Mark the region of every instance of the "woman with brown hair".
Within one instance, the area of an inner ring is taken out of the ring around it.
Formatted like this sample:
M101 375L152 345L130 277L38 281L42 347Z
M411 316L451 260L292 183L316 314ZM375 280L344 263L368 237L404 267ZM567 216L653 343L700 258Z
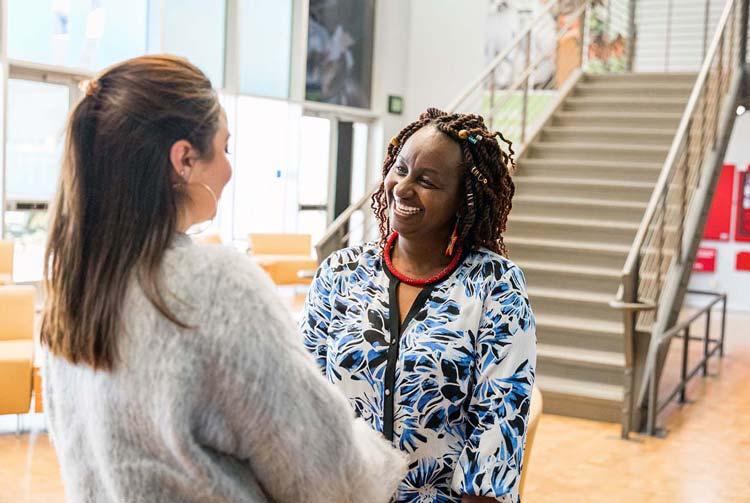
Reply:
M199 502L387 502L406 467L400 455L360 421L354 420L345 399L323 381L306 353L295 342L294 331L267 278L243 256L225 248L193 245L184 232L194 224L214 217L219 196L232 173L226 154L228 134L225 115L208 78L184 59L149 55L117 64L92 81L70 116L60 185L53 213L47 253L46 298L41 341L48 350L45 365L45 399L50 428L70 502L139 502L150 501Z
M392 139L383 167L383 183L373 198L373 208L380 227L380 241L335 252L321 265L311 286L301 323L306 348L314 355L327 378L346 394L357 414L410 457L410 470L398 489L395 500L400 503L517 502L531 392L535 370L535 323L526 293L523 272L505 257L503 235L514 192L510 143L505 152L495 138L501 134L488 131L479 115L447 114L431 108Z

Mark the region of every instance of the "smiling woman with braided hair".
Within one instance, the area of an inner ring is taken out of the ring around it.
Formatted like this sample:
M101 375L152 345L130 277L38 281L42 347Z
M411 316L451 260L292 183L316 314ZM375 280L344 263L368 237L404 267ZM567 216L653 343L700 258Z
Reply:
M517 502L531 391L535 373L535 325L521 270L507 259L503 236L515 189L509 172L514 168L511 145L500 133L489 132L480 116L446 113L430 108L391 140L383 168L383 181L371 204L380 228L380 241L335 252L318 269L310 290L300 325L305 344L329 380L345 393L357 414L409 456L410 470L393 497L396 502Z

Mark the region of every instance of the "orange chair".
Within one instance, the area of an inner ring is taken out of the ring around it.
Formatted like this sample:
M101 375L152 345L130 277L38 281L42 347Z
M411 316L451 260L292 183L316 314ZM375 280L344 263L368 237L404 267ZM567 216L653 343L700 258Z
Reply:
M33 286L23 285L0 285L0 414L26 414L30 411L33 379L33 368L34 346L33 338L36 290Z
M7 284L12 284L13 263L14 253L14 242L9 240L0 240L0 285Z
M311 256L312 240L311 235L301 234L250 234L249 239L250 245L249 252L257 262L269 275L277 285L302 285L310 283L312 274L317 268L317 261Z

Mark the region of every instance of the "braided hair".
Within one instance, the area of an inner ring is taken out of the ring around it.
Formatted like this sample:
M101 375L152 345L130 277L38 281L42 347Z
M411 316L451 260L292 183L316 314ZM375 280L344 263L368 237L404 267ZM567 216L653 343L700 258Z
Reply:
M470 114L449 114L434 108L429 108L415 121L405 127L390 142L382 170L383 179L377 191L373 194L371 206L378 222L381 248L385 245L390 228L384 181L407 140L417 131L426 126L433 126L456 142L461 148L464 171L464 199L458 213L458 230L459 240L465 251L484 247L504 256L508 254L501 234L506 230L507 219L511 209L515 187L510 173L515 169L512 145L501 133L488 131L481 116ZM507 146L508 153L504 151L494 137L499 137Z

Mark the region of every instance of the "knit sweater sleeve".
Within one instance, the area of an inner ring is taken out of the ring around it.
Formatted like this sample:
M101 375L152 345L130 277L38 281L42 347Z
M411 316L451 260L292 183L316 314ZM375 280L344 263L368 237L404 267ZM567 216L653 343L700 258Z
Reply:
M208 405L200 415L207 418L202 434L211 448L245 463L272 500L279 502L360 502L375 503L388 501L406 472L406 459L361 420L355 420L346 398L324 379L301 344L288 314L281 305L268 278L244 257L236 257L220 277L210 328L216 332L219 343L207 348L207 365L212 378L204 380L208 387L203 394Z

